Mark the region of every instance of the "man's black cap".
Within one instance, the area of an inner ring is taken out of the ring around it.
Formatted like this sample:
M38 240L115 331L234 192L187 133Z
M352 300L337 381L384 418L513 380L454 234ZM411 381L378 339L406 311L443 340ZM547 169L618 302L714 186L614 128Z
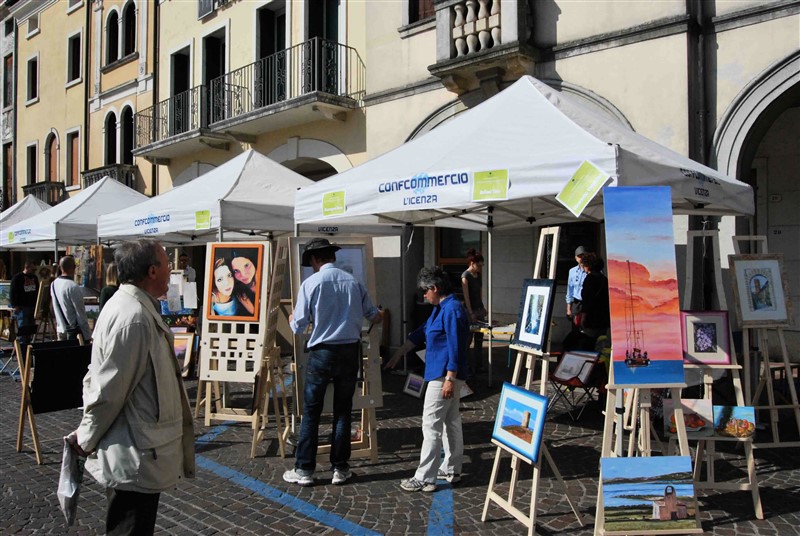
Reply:
M305 267L310 267L310 257L313 252L320 252L323 250L330 250L332 253L341 249L339 246L333 245L325 238L313 238L304 246L301 265Z

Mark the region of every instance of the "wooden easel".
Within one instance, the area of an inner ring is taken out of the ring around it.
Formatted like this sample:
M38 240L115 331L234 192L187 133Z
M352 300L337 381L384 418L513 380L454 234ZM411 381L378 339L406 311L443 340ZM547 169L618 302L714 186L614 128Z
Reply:
M572 500L568 489L546 445L543 440L540 450L542 456L533 464L533 472L530 507L527 514L514 505L517 488L521 474L521 462L530 463L530 461L504 448L498 442L494 462L481 519L484 523L487 519L489 506L493 502L528 527L529 536L535 535L536 506L541 465L543 456L559 483L570 506L580 525L584 526L583 518ZM523 386L528 391L532 387L537 360L541 363L539 394L546 396L550 357L549 350L550 340L544 346L548 352L539 352L511 344L509 349L517 351L517 355L512 380L513 385L519 385L523 362L527 372ZM554 279L558 249L559 227L541 229L533 277L539 278L546 264L545 254L549 253L548 279ZM501 458L505 452L511 453L511 469L512 473L508 493L505 497L495 491ZM547 247L547 237L551 238L549 249Z
M363 374L356 388L353 400L353 411L360 411L360 434L351 440L351 459L369 459L375 464L378 460L377 423L376 408L383 406L380 347L382 329L381 325L362 326L362 358ZM304 350L309 334L294 335L294 383L295 397L294 410L297 417L302 416L302 408L305 367L308 357L308 352ZM351 238L336 238L335 244L344 248L362 248L367 291L371 297L375 297L375 275L371 239ZM292 297L296 296L302 281L302 268L300 264L300 252L304 244L312 237L292 237L290 254L291 264ZM332 445L320 442L317 453L318 462L325 462ZM328 389L326 394L323 413L331 413L333 406L333 389Z
M254 457L258 441L263 438L268 397L265 392L275 388L275 367L280 367L280 355L274 344L277 325L269 323L267 305L261 305L258 324L232 321L207 320L207 309L203 309L204 329L201 339L200 368L198 387L198 402L202 391L205 387L205 426L210 426L213 420L249 423L254 433L250 457ZM275 291L277 300L283 287L285 269L280 269L276 280L271 242L263 243L264 249L263 261L270 270L259 267L264 275L261 282L261 304L270 303L271 293ZM227 382L253 384L253 403L251 408L234 408L225 406L225 397L220 395L221 387ZM276 396L276 436L281 454L285 456L285 420L281 423ZM287 240L278 241L274 254L274 259L286 259ZM211 254L213 244L207 244L208 258ZM209 295L209 280L206 280L205 295ZM222 243L217 246L228 247L233 243ZM216 402L216 408L212 411L212 401ZM212 389L218 398L212 399Z
M37 299L34 311L34 318L37 323L37 329L32 338L32 342L36 342L37 336L43 342L48 336L54 340L57 338L56 325L51 305L51 300L49 292L50 285L45 285L44 282L40 281L37 295Z
M781 441L779 431L779 409L792 409L797 427L800 431L800 404L793 379L792 368L793 364L789 361L788 351L784 331L785 325L777 323L773 325L760 325L756 327L742 326L742 351L744 359L744 400L746 405L752 406L759 410L769 410L772 443L753 443L753 448L791 448L800 446L800 441ZM790 394L790 404L777 404L773 383L773 370L784 370ZM752 246L752 251L757 252L760 244L762 254L768 253L767 240L766 236L733 236L734 252L741 255L740 246L741 242L749 242ZM781 351L781 362L770 362L768 332L771 328L776 331ZM752 386L751 376L751 336L754 340L757 352L760 356L758 380L755 390L751 390ZM768 405L757 405L763 390L766 390Z
M763 519L763 512L758 485L758 481L753 453L753 438L730 438L719 436L698 438L695 461L694 474L695 489L734 490L751 491L755 515L759 519ZM682 305L682 310L691 310L693 285L692 268L694 264L694 245L696 239L709 240L711 245L715 287L715 305L718 310L728 310L725 296L723 290L718 230L705 230L703 231L688 231L687 236L686 285ZM716 441L733 441L742 443L747 467L747 481L742 483L716 481L715 473ZM731 375L737 406L746 406L740 374L741 367L738 363L734 347L729 317L727 333L730 351L730 365L701 365L685 364L684 368L690 370L701 370L703 377L703 399L712 401L712 393L715 371L727 370ZM702 470L704 461L706 465L706 478L702 479ZM670 448L675 440L670 439Z

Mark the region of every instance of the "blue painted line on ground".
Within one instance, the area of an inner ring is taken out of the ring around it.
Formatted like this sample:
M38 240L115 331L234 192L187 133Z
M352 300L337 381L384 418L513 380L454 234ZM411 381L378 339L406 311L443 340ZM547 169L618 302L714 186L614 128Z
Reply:
M347 534L358 536L380 536L380 533L369 530L330 512L324 510L242 473L213 461L203 456L196 456L197 466L247 489L269 500L291 508L301 514L318 522ZM200 444L207 443L213 440L221 434L230 426L230 421L216 427L196 440Z
M439 489L434 493L428 520L428 535L453 535L453 491L452 486L445 481L438 481Z

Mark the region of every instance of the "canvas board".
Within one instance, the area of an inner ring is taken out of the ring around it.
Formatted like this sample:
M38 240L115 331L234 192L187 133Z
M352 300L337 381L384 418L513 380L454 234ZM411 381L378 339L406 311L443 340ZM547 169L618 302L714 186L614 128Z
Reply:
M415 374L408 374L403 391L405 393L417 398L421 398L424 392L426 385L426 383L423 376Z
M681 406L683 410L685 427L688 439L708 437L714 434L713 410L711 400L703 399L681 399ZM675 400L671 399L663 399L664 431L665 435L669 437L677 437L677 429L675 419Z
M564 353L553 373L553 378L564 382L576 379L585 385L588 384L594 365L597 362L599 354L597 352L579 351L569 351Z
M640 386L644 385L679 386L684 385L684 376L677 274L674 243L671 193L669 187L604 187L604 196L608 283L610 299L613 383L620 386Z
M4 280L0 282L0 309L10 309L10 280Z
M538 350L542 350L547 344L550 325L550 320L553 304L555 285L554 279L525 279L523 282L519 307L518 318L512 344Z
M737 321L742 328L772 326L789 326L791 322L791 312L788 298L789 294L787 281L783 268L783 254L761 254L759 255L729 255L730 272L732 279L732 286L736 307Z
M714 434L721 437L746 438L754 437L756 430L755 408L751 406L713 406Z
M544 427L547 405L546 397L504 381L502 389L492 435L493 442L515 455L523 458L531 463L536 463L538 459Z
M176 358L181 366L182 376L187 378L191 364L194 347L194 341L195 335L192 333L174 333L173 346Z

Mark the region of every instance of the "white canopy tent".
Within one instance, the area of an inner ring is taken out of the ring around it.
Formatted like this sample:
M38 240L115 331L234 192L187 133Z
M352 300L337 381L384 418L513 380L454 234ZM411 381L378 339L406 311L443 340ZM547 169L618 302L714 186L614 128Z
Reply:
M27 195L21 200L4 211L0 215L0 232L4 231L11 226L21 221L34 216L51 208L51 206L32 195Z
M252 149L189 182L150 199L141 204L101 216L98 221L97 237L103 242L117 241L143 235L155 237L167 243L184 244L196 241L200 243L223 238L252 239L253 235L278 231L287 232L294 230L293 211L296 190L314 183Z
M694 161L633 132L607 116L527 75L495 96L420 137L366 163L300 190L294 215L297 224L404 224L488 230L490 260L492 229L524 225L544 226L577 221L555 198L586 160L607 174L611 186L670 185L675 214L748 215L755 211L751 187ZM500 178L507 172L507 184L488 196L475 187L477 174L489 171ZM601 193L585 208L580 219L597 222L604 218ZM489 322L492 320L492 262L487 266ZM403 320L407 316L403 299Z
M0 246L11 249L48 249L57 250L59 243L66 245L80 245L96 243L98 216L122 208L138 204L146 200L146 196L109 177L105 177L76 195L41 213L11 226L0 233Z
M489 100L461 114L427 134L366 163L302 189L297 196L295 223L404 223L485 230L488 207L494 207L494 228L530 223L549 225L576 220L555 198L584 161L589 161L611 177L611 186L671 185L675 213L730 214L753 214L754 204L751 188L633 132L568 95L559 92L527 75ZM496 170L508 171L507 195L473 202L474 173ZM583 219L600 221L603 217L602 202L598 197L585 209ZM343 203L334 203L338 195Z

